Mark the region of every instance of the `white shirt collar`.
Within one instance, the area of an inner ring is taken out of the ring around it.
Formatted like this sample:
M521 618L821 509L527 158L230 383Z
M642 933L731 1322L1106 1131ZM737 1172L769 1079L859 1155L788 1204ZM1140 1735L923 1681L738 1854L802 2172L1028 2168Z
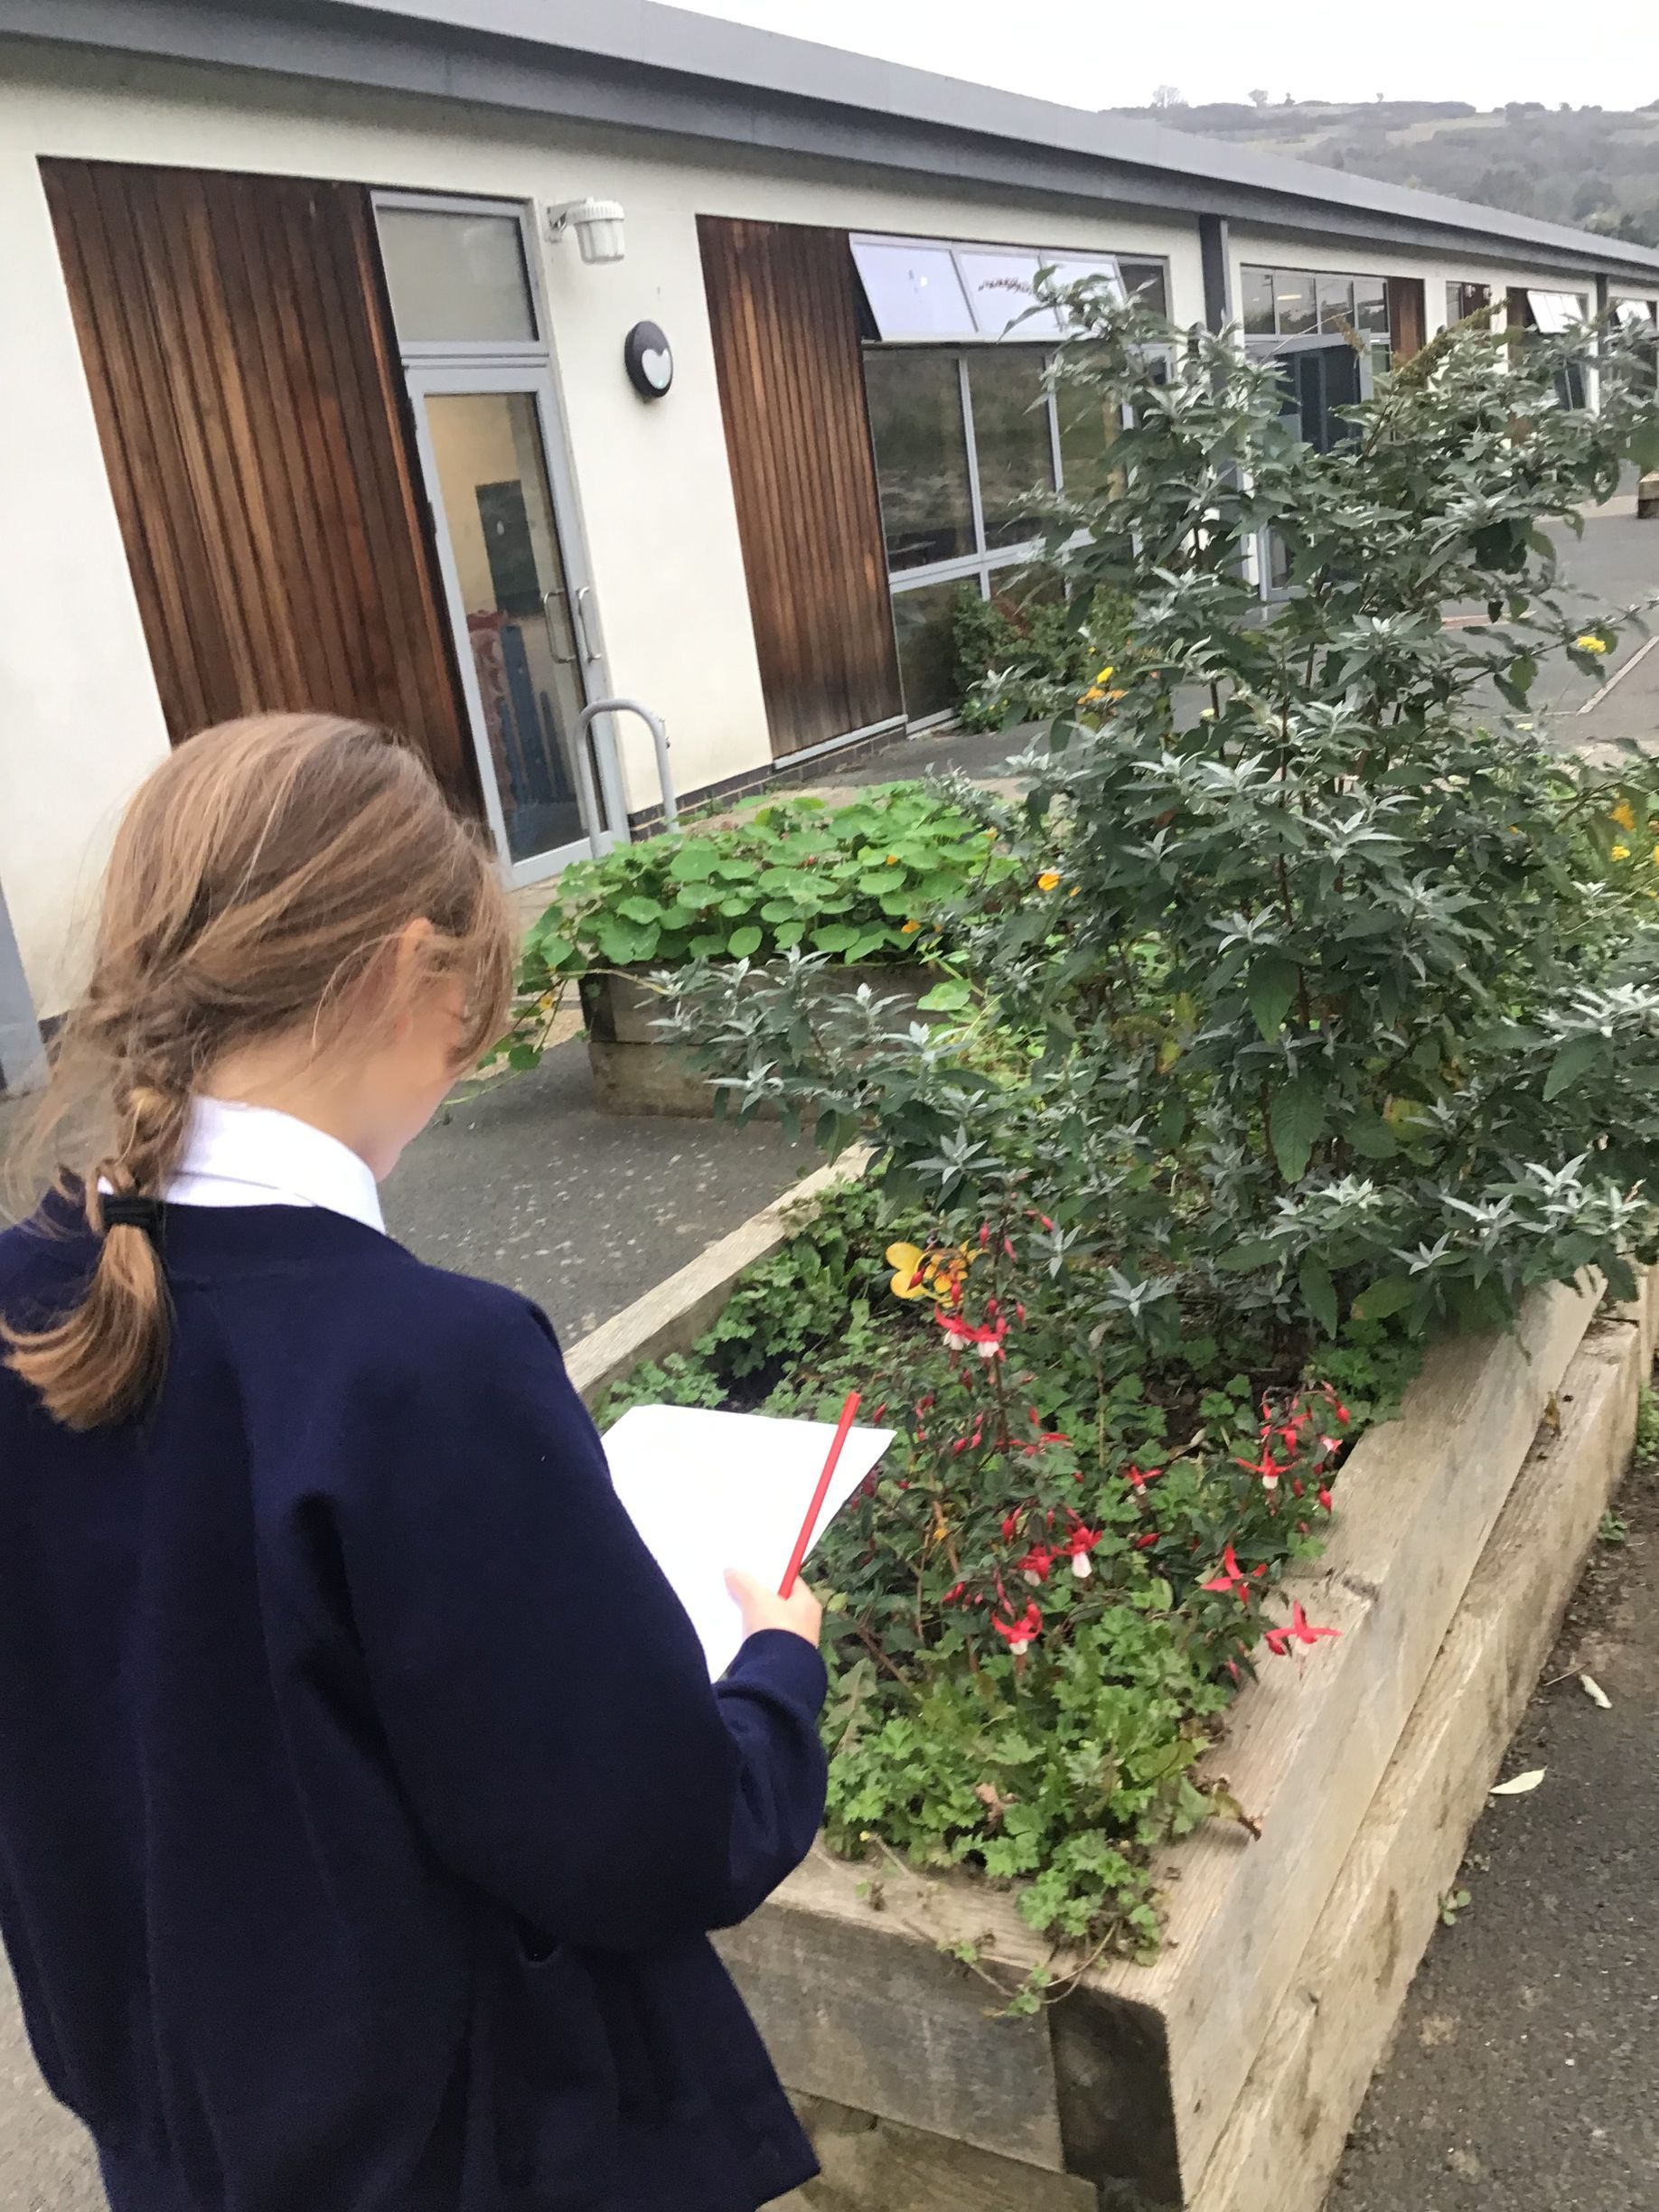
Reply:
M184 1204L225 1207L277 1204L316 1207L341 1214L383 1233L384 1222L374 1176L365 1161L339 1140L295 1117L276 1110L198 1095L192 1101L185 1139L177 1167L164 1186L163 1197Z

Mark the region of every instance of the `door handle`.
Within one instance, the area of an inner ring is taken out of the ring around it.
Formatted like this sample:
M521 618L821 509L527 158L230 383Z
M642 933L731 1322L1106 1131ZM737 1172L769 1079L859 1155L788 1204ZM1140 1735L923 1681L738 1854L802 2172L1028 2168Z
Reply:
M590 590L589 586L582 585L576 591L573 603L576 627L584 658L590 663L596 661L599 656L589 628L586 605Z
M560 651L559 626L556 621L553 602L563 597L568 608L568 595L559 586L555 586L542 594L542 610L550 654L557 663L568 666L576 664L580 654L575 650Z

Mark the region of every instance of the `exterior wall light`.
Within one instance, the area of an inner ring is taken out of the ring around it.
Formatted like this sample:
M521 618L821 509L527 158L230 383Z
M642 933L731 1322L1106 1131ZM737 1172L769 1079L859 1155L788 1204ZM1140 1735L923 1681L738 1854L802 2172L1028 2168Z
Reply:
M620 262L624 257L624 210L619 202L590 197L548 209L547 219L548 238L557 243L569 229L574 229L583 262L592 264Z

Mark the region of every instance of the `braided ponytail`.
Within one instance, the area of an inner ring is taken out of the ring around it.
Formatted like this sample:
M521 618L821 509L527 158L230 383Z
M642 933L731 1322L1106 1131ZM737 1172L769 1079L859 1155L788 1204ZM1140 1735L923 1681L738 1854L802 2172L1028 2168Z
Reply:
M414 918L431 923L420 978L459 977L469 1004L464 1053L473 1056L500 1030L511 977L511 938L505 899L488 852L448 809L425 765L381 730L323 716L264 716L219 726L181 746L139 789L118 831L106 881L91 976L84 997L64 1021L29 1153L52 1162L60 1195L79 1204L98 1242L96 1262L78 1302L41 1328L0 1316L6 1364L34 1387L55 1419L82 1430L133 1416L152 1400L165 1373L173 1318L162 1254L145 1229L132 1220L105 1222L103 1198L160 1198L183 1148L192 1095L220 1057L257 1040L305 1028L319 1053L373 1016L357 988Z

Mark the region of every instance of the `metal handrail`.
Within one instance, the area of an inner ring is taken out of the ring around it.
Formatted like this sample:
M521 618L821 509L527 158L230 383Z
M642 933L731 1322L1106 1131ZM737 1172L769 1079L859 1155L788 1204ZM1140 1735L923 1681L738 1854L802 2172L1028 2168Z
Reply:
M585 748L586 736L594 721L603 714L632 713L645 722L651 733L655 751L665 825L670 830L678 829L678 806L669 759L669 739L663 719L639 702L631 698L616 698L590 701L579 713L576 730L578 758ZM596 855L598 850L597 830L590 826L589 840Z

